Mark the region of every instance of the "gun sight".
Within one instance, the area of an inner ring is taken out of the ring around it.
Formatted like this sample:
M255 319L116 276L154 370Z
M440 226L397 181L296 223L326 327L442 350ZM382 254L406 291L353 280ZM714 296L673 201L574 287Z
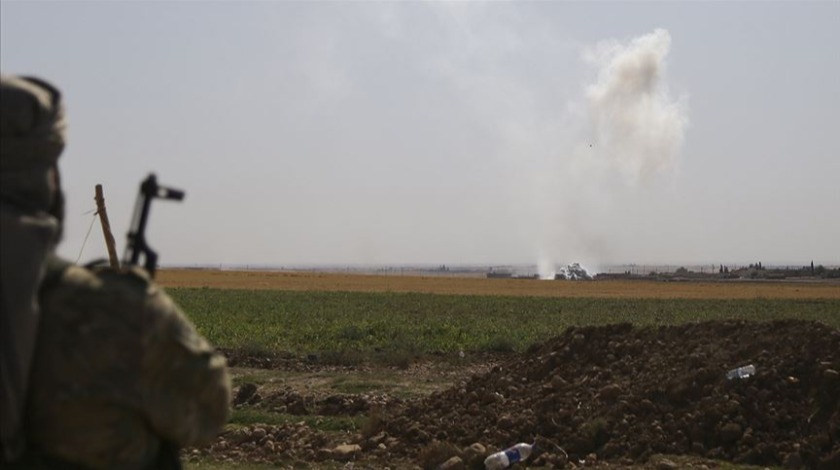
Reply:
M124 264L137 266L141 253L145 258L144 267L153 278L157 263L157 253L146 243L145 233L151 202L155 198L180 201L184 199L185 191L158 185L155 174L151 174L140 184L140 191L133 215L131 228L128 234L128 241L124 258Z

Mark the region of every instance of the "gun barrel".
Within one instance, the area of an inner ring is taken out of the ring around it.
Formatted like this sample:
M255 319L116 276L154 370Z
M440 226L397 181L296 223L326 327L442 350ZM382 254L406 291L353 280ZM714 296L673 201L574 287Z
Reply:
M164 199L176 200L177 201L183 200L185 196L185 192L183 190L179 190L172 188L162 187L158 187L157 197Z

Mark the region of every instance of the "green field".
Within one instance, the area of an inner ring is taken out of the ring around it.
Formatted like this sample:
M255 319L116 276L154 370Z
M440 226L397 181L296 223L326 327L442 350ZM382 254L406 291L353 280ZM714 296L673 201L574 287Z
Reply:
M818 321L840 329L840 299L657 299L496 296L379 292L341 292L215 289L207 288L168 288L168 292L207 338L217 347L258 355L287 354L316 357L322 362L346 364L367 361L386 365L407 364L420 357L436 358L457 357L458 350L471 353L523 351L531 345L556 336L570 326L600 325L621 322L650 326L717 320L770 321L780 319L796 319ZM366 417L291 416L259 408L235 409L227 428L255 424L277 424L304 420L311 428L323 431L349 432L362 426ZM422 388L418 384L385 374L377 368L377 382L364 375L355 376L332 372L317 374L325 391L350 393L377 390L400 394L403 387L411 387L415 396ZM249 382L266 387L305 375L278 370L236 369L233 375L235 384ZM189 470L233 468L260 470L277 467L267 463L222 461L195 456L186 461ZM711 465L740 470L757 468L714 461ZM322 462L301 468L342 468L337 462ZM680 456L669 456L680 463Z
M201 288L176 288L167 290L206 337L218 347L258 353L331 354L394 357L394 353L420 355L456 352L499 352L522 351L532 344L556 336L570 326L598 325L628 321L638 325L661 325L712 320L734 320L767 321L786 318L819 321L840 329L840 299L608 299L472 296L406 293L304 292L261 290L224 290Z

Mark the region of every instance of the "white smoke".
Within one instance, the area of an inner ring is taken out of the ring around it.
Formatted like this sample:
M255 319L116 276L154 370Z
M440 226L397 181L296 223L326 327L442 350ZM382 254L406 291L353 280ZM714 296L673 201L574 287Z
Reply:
M666 176L675 169L688 122L686 100L672 98L669 94L665 73L671 38L666 30L658 29L653 32L633 39L628 42L605 41L584 52L584 60L597 68L596 80L583 89L582 104L573 105L567 118L568 128L559 131L563 136L565 152L558 152L550 166L552 177L550 184L543 182L538 197L549 202L540 204L545 212L538 221L538 268L541 278L553 278L557 263L582 262L595 267L609 256L616 234L614 202L641 186L651 185L657 175Z
M604 42L585 54L585 59L599 67L598 80L586 88L586 97L598 155L611 167L621 171L629 183L634 184L647 181L652 175L671 169L675 163L683 138L687 123L686 108L682 101L670 99L664 77L665 61L670 49L671 36L665 29L658 29L652 33L633 39L627 46L616 42Z

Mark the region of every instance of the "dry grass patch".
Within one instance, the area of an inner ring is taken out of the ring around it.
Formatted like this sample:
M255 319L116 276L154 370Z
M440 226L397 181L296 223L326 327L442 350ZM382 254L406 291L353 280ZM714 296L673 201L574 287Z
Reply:
M741 281L709 282L670 282L635 280L614 280L585 282L563 281L545 281L518 279L492 279L465 277L375 275L302 272L235 271L185 269L165 269L159 271L157 278L164 287L296 291L426 293L460 295L487 295L543 297L608 298L703 299L840 299L840 282L763 282Z

